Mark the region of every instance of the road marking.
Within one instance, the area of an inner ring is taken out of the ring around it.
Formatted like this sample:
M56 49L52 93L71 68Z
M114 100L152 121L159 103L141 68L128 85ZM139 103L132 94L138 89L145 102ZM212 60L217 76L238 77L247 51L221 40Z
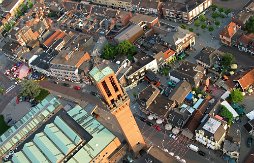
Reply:
M6 94L12 90L14 87L15 89L15 85L10 86L6 91Z

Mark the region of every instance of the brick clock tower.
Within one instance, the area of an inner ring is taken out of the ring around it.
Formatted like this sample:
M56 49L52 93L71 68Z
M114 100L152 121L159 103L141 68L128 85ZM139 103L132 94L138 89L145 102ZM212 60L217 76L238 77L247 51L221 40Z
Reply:
M115 75L113 70L109 67L103 68L105 69L100 70L96 67L94 67L89 73L91 77L92 77L104 99L107 105L107 108L113 116L119 125L123 135L124 135L132 151L137 155L139 151L145 147L145 142L141 133L137 125L132 113L130 109L130 100L127 94L121 87Z

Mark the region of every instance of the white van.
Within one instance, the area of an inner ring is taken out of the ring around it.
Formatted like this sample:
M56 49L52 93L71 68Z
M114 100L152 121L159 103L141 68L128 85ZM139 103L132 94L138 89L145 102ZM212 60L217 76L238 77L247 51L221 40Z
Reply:
M189 147L189 148L195 152L198 152L199 150L200 149L196 146L192 144L191 144L187 146Z

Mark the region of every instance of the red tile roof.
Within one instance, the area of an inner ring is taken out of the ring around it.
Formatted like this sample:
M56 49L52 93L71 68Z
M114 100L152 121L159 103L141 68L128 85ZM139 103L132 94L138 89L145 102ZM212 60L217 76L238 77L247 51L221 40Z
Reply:
M238 41L246 45L249 45L253 40L254 42L254 34L252 33L250 34L242 35L239 39Z
M236 32L238 28L236 24L237 23L231 22L221 31L221 33L220 34L226 37L231 38Z
M242 77L237 80L243 90L246 90L250 85L254 84L254 67L253 69L244 74Z
M54 32L44 43L44 45L48 47L55 41L59 39L64 37L65 35L65 33L60 30L58 30Z
M165 52L164 53L164 59L167 59L172 56L175 55L176 52L174 50L170 49L169 49Z

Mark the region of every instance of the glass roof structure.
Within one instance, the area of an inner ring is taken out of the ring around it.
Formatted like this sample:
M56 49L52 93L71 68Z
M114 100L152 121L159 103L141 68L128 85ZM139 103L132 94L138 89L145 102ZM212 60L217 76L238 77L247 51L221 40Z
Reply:
M5 139L1 139L3 146L1 146L1 156L4 157L10 153L10 149L14 150L14 154L9 157L8 160L15 163L27 163L31 162L35 163L58 162L83 162L81 163L89 162L95 158L106 147L116 138L112 133L78 105L67 112L63 109L58 110L52 114L58 105L63 108L58 100L51 95L50 95L37 106L38 112L30 116L30 112L26 115L27 119L21 126L14 131L8 132L9 134ZM24 140L19 140L24 137ZM14 141L16 139L21 141Z

